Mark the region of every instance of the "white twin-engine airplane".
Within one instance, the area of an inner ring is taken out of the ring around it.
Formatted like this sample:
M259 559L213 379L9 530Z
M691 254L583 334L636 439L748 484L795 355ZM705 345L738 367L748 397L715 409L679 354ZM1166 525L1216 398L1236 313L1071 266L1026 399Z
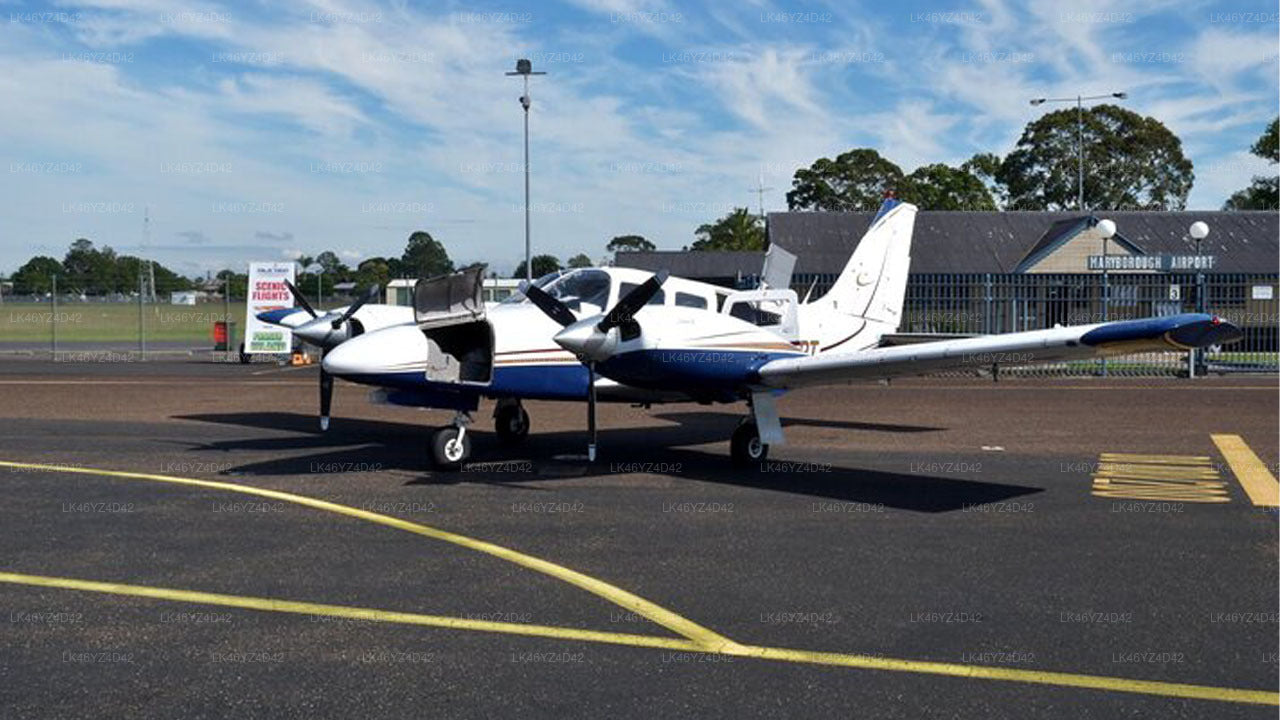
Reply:
M1239 340L1239 328L1210 315L1190 314L885 346L899 328L910 261L909 254L917 207L887 199L830 291L816 301L800 303L794 290L777 288L737 291L681 278L618 267L577 269L542 278L502 303L487 309L480 299L481 265L450 276L418 281L410 320L385 307L359 331L349 320L360 317L360 303L293 329L303 337L328 349L321 374L323 425L327 425L331 376L380 387L378 399L395 404L456 410L452 424L436 431L430 447L436 466L455 470L471 455L467 426L482 397L495 399L496 432L503 440L518 441L528 434L530 423L522 399L586 401L588 410L588 458L594 460L596 448L595 405L598 400L642 404L669 402L747 402L748 413L731 438L731 458L739 466L764 460L770 447L785 441L774 398L788 389L925 373L946 368L1058 361L1153 350L1185 350Z

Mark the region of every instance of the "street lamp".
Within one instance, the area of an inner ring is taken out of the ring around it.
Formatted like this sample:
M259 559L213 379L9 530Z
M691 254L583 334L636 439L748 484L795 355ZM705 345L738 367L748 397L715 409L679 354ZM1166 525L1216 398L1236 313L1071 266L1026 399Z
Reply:
M516 61L516 70L512 72L506 72L506 76L522 76L524 84L524 93L519 99L524 112L524 148L525 222L525 247L526 281L532 282L530 226L530 179L529 156L529 110L531 103L531 99L529 91L529 76L534 75L545 75L545 72L533 72L530 60L521 58Z
M1109 219L1103 219L1097 223L1097 229L1102 241L1103 289L1102 296L1102 322L1109 322L1109 301L1110 297L1108 267L1108 242L1116 233L1116 223ZM1101 375L1106 378L1108 372L1108 366L1105 356L1101 362Z
M1203 263L1201 250L1202 242L1209 233L1209 227L1204 221L1195 221L1189 228L1189 235L1194 240L1196 247L1196 311L1204 314L1206 307L1204 292L1204 282ZM1191 364L1188 375L1194 379L1197 366L1203 366L1203 349L1199 350L1192 350Z
M314 262L303 269L303 272L312 273L316 275L317 288L316 299L317 305L322 304L322 277L326 267L317 262Z
M1083 142L1083 129L1082 106L1084 100L1109 99L1107 98L1124 99L1128 96L1126 92L1116 92L1102 95L1068 97L1060 98L1038 98L1030 100L1031 106L1038 106L1048 102L1070 102L1074 101L1077 105L1077 126L1078 136L1077 140L1078 162L1078 188L1077 209L1083 213L1084 208L1083 195L1083 163L1084 159Z

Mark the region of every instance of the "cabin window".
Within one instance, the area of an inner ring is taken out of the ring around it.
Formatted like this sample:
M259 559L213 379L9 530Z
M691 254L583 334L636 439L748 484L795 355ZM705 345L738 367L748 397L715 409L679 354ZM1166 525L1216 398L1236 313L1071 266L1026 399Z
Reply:
M645 304L650 305L665 305L665 292L661 289ZM637 284L624 282L620 284L619 299L623 297L640 286Z
M680 292L676 292L675 297L675 305L681 307L707 309L708 303L705 297L688 293Z

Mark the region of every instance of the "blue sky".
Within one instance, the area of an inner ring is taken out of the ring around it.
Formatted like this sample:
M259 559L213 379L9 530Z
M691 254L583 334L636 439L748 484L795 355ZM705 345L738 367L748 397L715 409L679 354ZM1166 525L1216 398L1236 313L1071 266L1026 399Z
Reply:
M343 0L286 3L127 0L40 4L0 1L1 156L0 271L10 272L35 252L61 257L71 240L82 236L129 253L145 252L184 274L333 249L353 265L364 257L399 254L410 231L426 228L461 262L484 261L508 273L523 254L520 87L504 73L523 55L550 74L533 80L533 233L536 252L601 257L610 236L636 233L672 250L692 242L694 228L738 206L757 207L755 186L763 179L766 209L783 209L794 169L853 147L872 146L908 171L928 162L959 163L976 152L1008 153L1024 125L1045 110L1027 104L1031 97L1128 91L1127 108L1159 118L1180 135L1197 173L1189 207L1214 208L1267 166L1246 151L1277 111L1277 11L1265 3L1095 2L823 3L679 3L660 0L569 0L561 3L347 2Z

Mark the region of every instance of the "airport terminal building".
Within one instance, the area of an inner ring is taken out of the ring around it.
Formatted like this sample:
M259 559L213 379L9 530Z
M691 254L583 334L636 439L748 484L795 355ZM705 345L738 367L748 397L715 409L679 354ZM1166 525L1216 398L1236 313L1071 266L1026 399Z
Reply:
M917 218L902 332L998 333L1194 311L1199 307L1235 322L1246 330L1245 340L1220 354L1219 368L1276 368L1280 248L1280 214L1273 212L1181 212L1131 211L1095 213L921 211ZM869 212L780 212L767 215L768 240L798 256L791 287L802 297L818 297L830 287L875 215ZM734 287L753 287L758 281L764 258L763 252L711 252L657 251L618 253L617 265L653 270L666 267L674 274ZM1198 221L1208 224L1209 233L1198 248L1189 235L1189 226ZM1096 226L1102 217L1116 222L1116 235L1105 242ZM1203 271L1201 292L1196 269Z

